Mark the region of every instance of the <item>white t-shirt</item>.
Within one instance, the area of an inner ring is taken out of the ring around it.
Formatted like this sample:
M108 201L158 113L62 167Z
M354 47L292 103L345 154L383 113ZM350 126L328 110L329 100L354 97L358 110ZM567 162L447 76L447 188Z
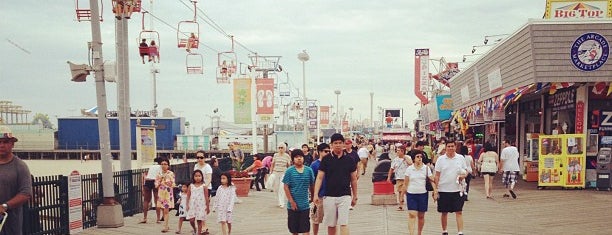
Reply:
M208 190L212 189L212 184L211 186L210 182L207 182L207 176L208 174L212 175L213 171L211 166L209 165L211 164L206 164L203 166L198 165L200 164L195 164L194 168L194 172L195 170L199 170L202 171L204 177L203 182L208 185ZM210 178L209 180L211 180Z
M148 170L148 172L145 178L145 180L156 180L156 176L161 173L162 169L161 170L161 165L154 164L156 165L151 165Z
M438 192L457 192L461 191L461 186L457 182L457 178L462 170L467 171L467 168L465 159L461 154L455 154L454 158L449 158L446 154L439 157L435 165L435 171L440 172L440 176L438 184Z
M466 161L467 171L468 174L472 174L473 170L471 166L474 161L473 157L470 155L465 155L464 157Z
M392 160L391 163L390 167L394 170L395 175L395 179L399 179L400 180L404 179L406 169L412 164L411 160L408 156L404 156L404 158L401 158L397 157Z
M519 162L518 164L519 157L519 153L517 148L513 146L508 146L503 149L501 154L500 159L503 160L502 170L505 171L520 171Z
M430 169L426 165L422 165L420 169L416 169L415 165L411 165L406 169L405 173L405 177L409 177L409 182L406 188L408 193L415 194L420 194L428 192L425 187L426 183L426 176L434 176Z
M369 154L369 152L366 147L361 147L358 151L357 153L360 159L364 159L368 158Z

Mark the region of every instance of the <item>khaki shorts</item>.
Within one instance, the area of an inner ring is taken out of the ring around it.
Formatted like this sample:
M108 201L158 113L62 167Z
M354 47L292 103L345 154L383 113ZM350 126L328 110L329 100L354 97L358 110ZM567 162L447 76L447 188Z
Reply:
M406 185L404 184L404 180L402 179L397 179L396 182L395 187L396 185L396 192L406 192Z
M310 217L313 224L321 224L323 220L324 214L323 205L317 206L315 203L311 203L310 210Z
M348 225L349 221L349 209L351 205L352 197L347 195L348 196L334 197L326 196L323 200L323 209L325 210L324 215L323 224L329 227L333 227L345 225Z

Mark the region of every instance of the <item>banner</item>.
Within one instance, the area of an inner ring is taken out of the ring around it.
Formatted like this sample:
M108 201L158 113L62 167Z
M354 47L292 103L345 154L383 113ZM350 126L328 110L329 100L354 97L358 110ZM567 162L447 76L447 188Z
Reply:
M453 110L453 107L451 95L439 95L437 96L436 97L437 105L439 120L441 121L448 120L451 118L451 114Z
M320 119L321 125L329 125L330 123L330 107L328 106L320 106L320 115L321 115Z
M256 79L256 90L257 108L256 113L258 118L258 122L265 124L273 123L274 119L274 80L266 78Z
M544 18L549 19L579 19L586 20L597 19L612 18L612 0L587 0L579 1L557 0L547 0L545 14Z
M419 99L423 105L428 103L428 98L422 93L428 91L429 77L429 49L415 49L415 74L414 78L415 82L415 94Z
M249 124L252 122L251 113L251 78L241 78L239 79L234 79L234 114L234 124Z
M136 126L137 140L137 156L140 160L143 165L152 165L157 155L156 148L156 131L154 127L148 126Z
M317 128L317 113L318 107L316 106L309 106L308 109L308 123L309 129L313 130Z

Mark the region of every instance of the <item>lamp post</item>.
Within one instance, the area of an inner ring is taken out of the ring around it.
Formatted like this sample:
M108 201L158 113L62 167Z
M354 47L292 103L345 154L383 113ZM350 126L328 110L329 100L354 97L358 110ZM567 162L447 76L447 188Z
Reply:
M299 60L302 61L303 77L303 93L304 101L303 105L304 133L304 143L307 144L309 143L309 138L308 117L307 113L308 109L307 99L306 92L306 83L305 66L305 62L309 60L309 56L305 50L302 51L302 52L297 55Z
M349 112L350 110L349 115L350 113L349 118L349 131L352 131L352 125L353 127L352 122L353 124L352 113L354 112L351 112L355 109L353 107L349 107Z
M339 90L335 90L334 92L336 95L337 96L336 111L337 116L335 117L337 118L336 125L336 133L340 133L339 128L340 124L339 113L339 96L341 93L341 91Z

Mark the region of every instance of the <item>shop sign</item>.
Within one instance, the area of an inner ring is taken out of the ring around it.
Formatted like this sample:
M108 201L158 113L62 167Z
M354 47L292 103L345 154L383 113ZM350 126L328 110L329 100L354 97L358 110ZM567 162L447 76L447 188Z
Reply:
M609 54L609 44L605 37L597 33L591 32L590 33L586 33L577 38L572 45L570 54L572 62L575 67L583 71L593 71L598 69L603 66L606 62L608 58Z
M558 111L562 110L573 109L575 108L575 104L576 90L574 89L568 89L570 90L558 91L554 94L551 96L549 96L548 103L552 108L552 111Z
M453 110L453 108L452 99L450 95L440 95L436 97L439 119L440 120L447 120L451 118L451 114Z
M599 131L612 131L612 111L601 111L599 129Z
M487 78L490 92L493 93L502 89L503 87L502 81L501 72L500 68L496 68L488 74Z
M493 112L492 118L493 122L505 122L505 113L504 109L495 109Z
M578 101L576 104L575 126L575 130L576 134L580 134L583 133L584 125L584 102L582 101Z
M602 19L610 16L608 14L609 4L608 0L600 0L578 1L556 0L547 0L547 8L545 14L545 18L550 19Z

